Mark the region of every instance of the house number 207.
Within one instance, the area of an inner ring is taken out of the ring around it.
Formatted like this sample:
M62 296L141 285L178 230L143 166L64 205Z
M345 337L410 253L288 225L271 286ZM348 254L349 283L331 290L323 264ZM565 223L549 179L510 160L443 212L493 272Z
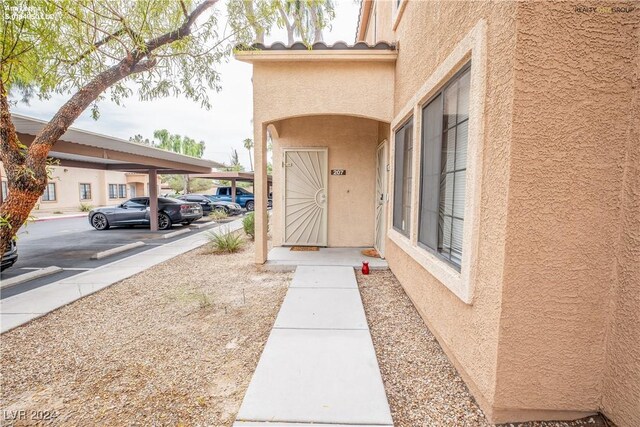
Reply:
M338 176L346 175L346 170L342 169L332 169L331 171L331 175Z

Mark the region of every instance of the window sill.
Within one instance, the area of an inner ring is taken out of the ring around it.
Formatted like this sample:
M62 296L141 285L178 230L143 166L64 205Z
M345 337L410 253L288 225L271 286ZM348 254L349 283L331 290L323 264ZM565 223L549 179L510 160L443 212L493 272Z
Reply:
M468 283L465 283L462 274L444 260L426 250L411 244L410 240L392 228L388 233L388 237L402 250L423 268L465 303L471 305L472 303Z

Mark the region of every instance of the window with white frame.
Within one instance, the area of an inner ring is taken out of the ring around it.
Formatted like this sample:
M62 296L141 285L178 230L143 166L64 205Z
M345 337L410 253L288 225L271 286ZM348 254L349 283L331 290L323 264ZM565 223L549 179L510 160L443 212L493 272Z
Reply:
M413 143L413 118L411 118L395 132L395 151L394 174L394 190L393 213L393 227L405 236L409 236L410 231L411 211L411 195L412 171Z
M470 72L468 64L459 72L437 93L429 101L422 110L422 128L420 201L418 229L418 244L422 247L434 252L460 270L462 258L468 139Z
M127 196L126 188L126 184L118 184L118 197L121 198L126 198Z
M91 195L91 184L89 183L81 183L79 184L80 192L80 200L89 200L92 198Z
M117 190L117 185L115 184L109 184L108 186L109 194L109 198L111 199L115 199L118 197Z
M42 202L43 201L55 201L56 199L56 192L55 183L47 183L47 185L41 197Z

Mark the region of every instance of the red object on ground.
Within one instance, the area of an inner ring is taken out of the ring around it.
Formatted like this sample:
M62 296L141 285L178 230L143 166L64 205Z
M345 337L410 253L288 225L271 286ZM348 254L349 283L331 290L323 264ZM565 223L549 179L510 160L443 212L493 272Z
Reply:
M367 275L369 274L369 263L364 261L362 263L362 274Z

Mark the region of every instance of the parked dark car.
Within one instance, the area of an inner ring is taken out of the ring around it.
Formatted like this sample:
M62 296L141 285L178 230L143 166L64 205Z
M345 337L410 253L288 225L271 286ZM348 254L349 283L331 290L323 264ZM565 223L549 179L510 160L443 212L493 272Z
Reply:
M1 260L0 271L2 271L14 265L18 258L18 254L17 247L15 241L11 240L7 245L4 253Z
M209 196L198 194L188 194L177 197L179 199L191 202L195 202L200 204L204 212L210 212L214 210L220 210L225 212L229 215L235 215L243 213L244 209L237 203L210 199Z
M137 197L126 201L119 205L112 207L97 208L89 212L88 218L91 225L98 230L105 230L112 226L150 225L149 197ZM158 198L158 225L159 229L164 230L171 228L173 224L182 224L187 225L203 216L203 211L199 204L172 198Z

